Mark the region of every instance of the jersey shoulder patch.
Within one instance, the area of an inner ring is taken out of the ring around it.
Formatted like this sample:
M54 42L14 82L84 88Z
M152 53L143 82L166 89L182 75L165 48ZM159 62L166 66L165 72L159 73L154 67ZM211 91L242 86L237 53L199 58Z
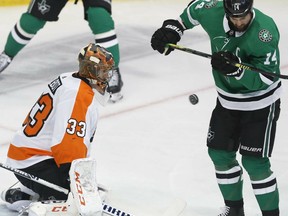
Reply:
M266 29L263 29L259 31L258 36L259 40L263 42L270 42L273 38L272 34Z
M197 0L192 0L188 5L188 7L193 4L197 5L195 7L195 9L199 9L205 7L203 8L209 9L216 6L219 0L201 0L203 1L199 0L201 1Z
M57 89L62 85L62 80L61 82L60 76L54 80L50 83L48 85L49 88L53 95L54 95Z
M218 2L218 0L212 0L210 1L205 4L205 8L209 9L216 6Z

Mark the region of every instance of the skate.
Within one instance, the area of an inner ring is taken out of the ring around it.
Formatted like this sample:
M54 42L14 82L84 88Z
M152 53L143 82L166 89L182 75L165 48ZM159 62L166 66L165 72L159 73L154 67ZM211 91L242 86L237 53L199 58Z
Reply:
M22 189L19 188L9 188L8 190L2 191L1 196L1 198L2 200L11 204L18 201L23 200L32 200L31 195L28 194L20 190Z
M222 213L217 216L246 216L244 215L244 211L243 207L241 208L235 208L226 206L224 209L223 213Z
M39 199L39 195L19 183L16 183L7 189L1 192L1 198L6 204L7 208L11 210L12 211L17 211L17 212L21 211L27 207L33 202L38 200ZM19 187L13 187L17 184L19 185Z
M113 74L109 82L109 83L107 91L111 93L111 96L109 100L110 102L115 103L119 101L123 98L123 96L121 92L121 89L123 85L123 80L122 82L121 75L119 69L120 68L116 68L113 72Z
M7 55L3 52L0 54L0 73L11 63L12 59L12 58Z

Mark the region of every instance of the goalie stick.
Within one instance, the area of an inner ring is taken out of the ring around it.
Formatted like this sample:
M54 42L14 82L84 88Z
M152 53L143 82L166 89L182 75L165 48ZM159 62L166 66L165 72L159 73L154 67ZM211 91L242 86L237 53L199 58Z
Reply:
M230 62L228 63L234 66L245 70L249 70L254 72L261 73L261 74L273 77L275 77L283 79L288 79L288 75L278 74L273 73L265 71L262 70L255 67L249 66L247 64L234 62ZM212 58L212 55L185 47L178 45L169 43L169 44L165 45L181 51L196 55L210 59Z
M68 195L69 191L69 190L55 184L49 182L38 177L17 169L9 166L2 163L0 163L0 167L1 167L18 175L25 178L43 185L55 190L63 193L67 195ZM132 216L132 214L127 213L123 211L104 202L102 204L102 208L103 212L109 215L114 216Z

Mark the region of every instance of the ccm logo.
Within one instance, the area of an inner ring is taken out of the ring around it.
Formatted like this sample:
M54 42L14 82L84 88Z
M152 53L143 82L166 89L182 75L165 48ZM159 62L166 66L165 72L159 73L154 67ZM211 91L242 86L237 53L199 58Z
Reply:
M52 208L52 212L67 212L67 207L65 206L56 206Z
M80 175L79 173L75 172L75 176L76 176L75 180L76 184L76 189L79 196L79 200L80 204L84 206L86 205L84 196L83 195L83 191L79 177Z

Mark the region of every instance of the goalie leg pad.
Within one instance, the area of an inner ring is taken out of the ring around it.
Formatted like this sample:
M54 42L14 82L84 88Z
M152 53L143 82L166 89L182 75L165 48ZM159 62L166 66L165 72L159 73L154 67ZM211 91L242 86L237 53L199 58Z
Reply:
M56 200L52 200L37 202L32 203L29 207L28 211L28 215L31 216L78 216L79 214L74 202L73 197L71 193L69 193L67 201Z
M88 158L78 159L72 162L69 174L70 178L70 186L76 206L79 212L82 216L86 216L90 215L97 216L102 216L102 200L98 191L98 187L96 179L96 161Z
M47 211L45 206L43 206L41 202L34 202L36 203L32 203L29 208L28 213L29 216L46 216Z
M20 200L18 201L17 201L11 204L10 203L6 203L6 207L10 210L12 211L16 211L18 212L22 211L22 209L27 207L33 202L29 200Z

